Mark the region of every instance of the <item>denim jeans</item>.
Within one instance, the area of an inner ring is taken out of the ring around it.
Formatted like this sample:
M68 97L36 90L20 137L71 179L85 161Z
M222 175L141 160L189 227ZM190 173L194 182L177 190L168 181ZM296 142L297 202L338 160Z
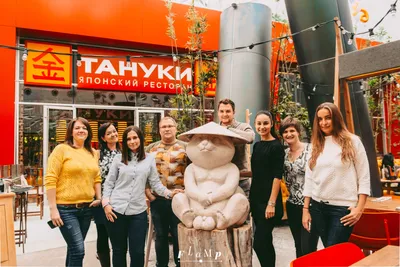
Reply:
M303 206L290 203L291 202L286 202L287 213L289 226L294 240L296 251L296 256L297 258L317 250L317 246L319 237L314 233L310 233L304 228L302 224L302 220Z
M180 221L175 215L172 210L171 201L166 199L162 197L158 197L150 203L151 207L151 213L156 235L155 246L157 262L156 267L168 267L169 259L169 246L168 239L169 233L171 233L173 246L174 258L175 264L179 267L180 265L178 257L179 250L178 241L178 232L177 227Z
M318 202L311 199L310 214L312 219L311 224L311 233L320 236L323 243L324 247L328 247L340 243L347 242L352 232L353 227L348 226L344 226L340 221L342 217L350 213L347 206L337 206L331 205L327 202Z
M89 229L92 217L92 213L89 207L80 208L70 207L65 207L61 205L56 205L64 225L60 227L60 230L62 235L67 244L66 267L72 266L75 267L79 267L83 265L83 259L85 254L84 243L85 238Z
M131 258L130 265L132 267L144 267L144 258L145 254L144 251L146 235L148 226L147 215L146 211L136 215L124 215L113 211L117 217L113 222L107 221L106 225L112 246L113 253L112 262L115 267L127 267L126 255L128 247L128 241L129 243L129 253Z

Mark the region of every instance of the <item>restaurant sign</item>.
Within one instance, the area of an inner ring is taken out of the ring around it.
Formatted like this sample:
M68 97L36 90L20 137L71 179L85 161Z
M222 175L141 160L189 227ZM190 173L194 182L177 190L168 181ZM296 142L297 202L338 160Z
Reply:
M63 45L40 42L26 41L25 46L28 50L27 60L25 61L24 76L24 84L29 85L37 85L55 87L71 87L71 66L72 58L70 55L72 52L72 47L69 45Z
M78 68L78 89L116 90L126 91L158 93L169 94L175 94L180 91L180 78L183 85L187 87L191 87L192 81L192 72L190 65L184 64L180 67L175 64L171 57L131 58L129 63L125 57L129 55L134 57L135 54L119 51L82 47L78 47L78 53L82 55L80 66ZM102 57L90 56L92 55L102 55ZM115 56L121 56L116 59Z

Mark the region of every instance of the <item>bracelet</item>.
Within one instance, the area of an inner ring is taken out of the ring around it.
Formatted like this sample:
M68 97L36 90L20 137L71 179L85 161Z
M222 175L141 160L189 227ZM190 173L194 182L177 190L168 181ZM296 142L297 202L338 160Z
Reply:
M309 209L309 207L303 207L303 209Z
M274 207L275 207L276 203L274 202L268 201L268 205Z

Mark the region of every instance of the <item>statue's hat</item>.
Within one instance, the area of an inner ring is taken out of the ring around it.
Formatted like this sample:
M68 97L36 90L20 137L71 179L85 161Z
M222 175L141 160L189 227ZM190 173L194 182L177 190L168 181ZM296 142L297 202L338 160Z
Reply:
M223 127L218 124L214 122L210 122L206 124L181 134L178 137L178 139L184 141L189 142L191 138L195 135L213 135L226 136L232 138L233 142L236 144L243 144L248 142L245 138L224 127Z

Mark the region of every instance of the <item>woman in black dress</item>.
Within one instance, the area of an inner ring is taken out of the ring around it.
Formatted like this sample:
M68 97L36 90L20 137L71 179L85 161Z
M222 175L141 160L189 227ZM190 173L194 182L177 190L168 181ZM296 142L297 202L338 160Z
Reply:
M272 231L276 223L280 221L283 215L283 206L280 186L283 172L284 155L284 150L282 145L276 135L273 126L273 117L269 111L259 111L255 118L255 126L257 133L261 136L261 141L255 143L253 149L251 160L251 166L253 177L250 192L250 203L252 216L255 224L254 243L254 249L262 267L270 267L275 266L275 250L273 246L273 242Z

